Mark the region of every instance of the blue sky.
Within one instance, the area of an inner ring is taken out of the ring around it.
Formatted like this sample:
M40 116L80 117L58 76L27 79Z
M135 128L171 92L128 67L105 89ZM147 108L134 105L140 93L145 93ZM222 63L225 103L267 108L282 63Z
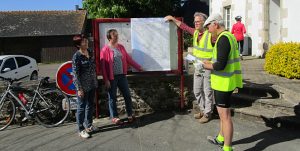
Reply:
M82 7L82 0L0 0L0 11L17 11L19 10L24 11L28 11L33 10L31 11L42 10L75 10L75 5L80 5L78 6Z

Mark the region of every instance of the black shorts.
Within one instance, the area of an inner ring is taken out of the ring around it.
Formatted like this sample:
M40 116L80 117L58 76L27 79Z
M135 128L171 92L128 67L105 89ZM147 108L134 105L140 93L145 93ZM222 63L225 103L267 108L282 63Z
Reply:
M224 108L229 108L231 104L230 102L232 93L234 91L226 92L225 92L214 90L214 95L216 106Z

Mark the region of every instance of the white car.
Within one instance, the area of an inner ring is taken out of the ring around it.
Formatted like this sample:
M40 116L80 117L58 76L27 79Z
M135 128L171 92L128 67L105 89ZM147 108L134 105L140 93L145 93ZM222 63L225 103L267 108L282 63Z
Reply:
M0 77L15 79L19 80L23 79L27 79L34 80L38 79L38 66L36 60L30 57L22 55L1 55L0 58Z

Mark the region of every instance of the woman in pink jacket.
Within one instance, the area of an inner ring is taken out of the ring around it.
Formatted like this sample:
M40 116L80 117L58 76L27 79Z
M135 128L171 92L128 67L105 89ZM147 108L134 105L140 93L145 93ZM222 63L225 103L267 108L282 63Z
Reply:
M246 30L244 24L242 23L241 22L242 17L240 16L236 16L235 19L237 22L233 25L231 33L234 34L239 45L239 47L241 59L243 59L242 55L243 53L244 36L244 35L246 32Z
M126 109L128 117L128 122L133 122L134 118L132 111L132 102L129 88L128 83L126 76L129 64L141 72L143 70L140 65L139 65L129 56L124 47L124 46L118 43L118 32L114 29L110 29L107 33L107 38L109 41L109 43L103 47L100 53L100 65L103 78L105 86L108 90L109 102L109 109L111 118L113 123L118 124L122 124L122 121L118 118L117 107L116 103L117 99L116 92L118 87L124 97Z

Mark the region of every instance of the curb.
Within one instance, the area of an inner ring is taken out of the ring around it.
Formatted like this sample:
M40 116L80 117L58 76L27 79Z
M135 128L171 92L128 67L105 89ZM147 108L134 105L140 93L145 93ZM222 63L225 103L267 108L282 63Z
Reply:
M265 87L262 85L245 85L244 90L241 90L242 93L232 94L233 103L233 107L232 112L237 113L237 115L242 117L247 116L263 122L268 126L277 127L277 128L282 127L300 129L300 113L299 115L300 109L300 105L295 102L293 98L300 98L299 94L297 94L293 91L285 88L283 88L277 85L273 85L269 87ZM267 94L263 98L260 94ZM244 92L251 92L250 94ZM279 93L277 96L275 92ZM268 95L272 93L274 95Z

